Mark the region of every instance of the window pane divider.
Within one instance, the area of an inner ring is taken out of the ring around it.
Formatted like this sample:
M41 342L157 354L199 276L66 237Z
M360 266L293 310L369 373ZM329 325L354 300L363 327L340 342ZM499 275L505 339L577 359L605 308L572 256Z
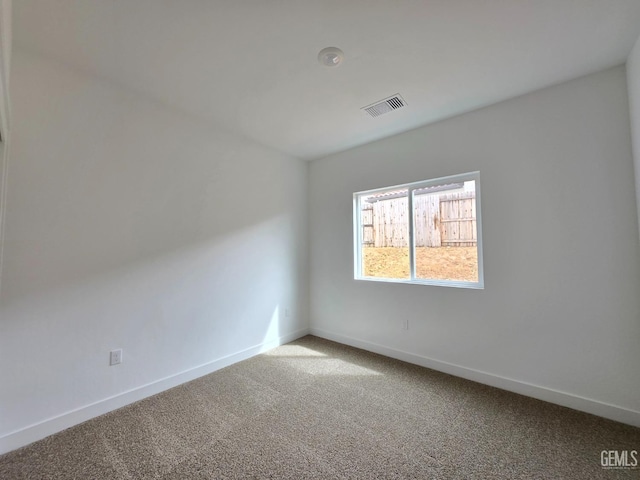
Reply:
M416 279L415 250L415 240L413 232L415 227L414 223L413 206L413 193L416 188L408 188L408 219L409 253L410 276L410 280L413 281Z

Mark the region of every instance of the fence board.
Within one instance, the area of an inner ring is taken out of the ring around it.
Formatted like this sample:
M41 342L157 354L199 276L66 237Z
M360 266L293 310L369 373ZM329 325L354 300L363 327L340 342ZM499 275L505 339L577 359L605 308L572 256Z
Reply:
M373 212L373 208L371 204L365 204L361 211L361 225L363 230L362 235L362 241L363 245L369 246L374 245L374 235Z
M416 246L423 247L439 247L441 244L441 235L440 226L441 218L440 214L439 195L416 195L414 198L414 219Z
M408 200L406 196L389 200L380 201L373 203L373 214L374 246L379 247L404 247L408 246L408 226L407 217Z

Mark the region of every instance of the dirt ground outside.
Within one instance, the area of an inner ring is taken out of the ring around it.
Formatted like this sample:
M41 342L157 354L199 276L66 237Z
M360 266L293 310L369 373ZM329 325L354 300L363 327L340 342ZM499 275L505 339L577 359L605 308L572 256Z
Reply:
M416 277L422 278L478 282L477 247L416 247ZM368 276L390 278L410 278L409 257L409 248L384 247L380 248L372 247L363 247L363 275Z

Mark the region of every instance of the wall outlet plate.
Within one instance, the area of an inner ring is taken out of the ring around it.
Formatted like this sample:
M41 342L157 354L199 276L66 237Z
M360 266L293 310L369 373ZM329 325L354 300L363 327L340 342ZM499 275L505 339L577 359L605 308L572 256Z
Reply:
M110 366L116 365L122 363L122 359L123 351L122 349L115 349L117 350L112 350L110 353Z

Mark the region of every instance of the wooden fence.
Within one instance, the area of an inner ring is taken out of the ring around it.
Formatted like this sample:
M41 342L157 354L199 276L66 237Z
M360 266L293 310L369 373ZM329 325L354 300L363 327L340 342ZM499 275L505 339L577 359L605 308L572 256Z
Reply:
M414 200L414 222L416 247L463 246L475 246L477 242L476 205L475 191L449 194L433 194L415 195ZM361 221L363 231L363 244L368 246L383 247L408 247L408 200L407 195L390 199L381 199L372 203L362 202Z

